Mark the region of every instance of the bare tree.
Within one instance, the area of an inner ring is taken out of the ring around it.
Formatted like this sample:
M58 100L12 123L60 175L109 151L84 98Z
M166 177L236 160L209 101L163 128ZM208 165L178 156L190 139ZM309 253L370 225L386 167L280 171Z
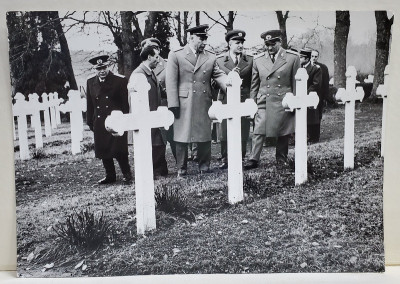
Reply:
M389 61L389 57L391 34L391 29L394 19L394 15L389 19L386 11L375 11L375 15L377 28L376 53L375 64L373 87L371 95L371 100L376 100L376 90L379 85L384 83L384 70Z
M184 11L182 16L182 12L176 12L171 18L172 22L171 24L180 45L181 46L185 46L187 43L187 33L186 31L189 27L192 21L192 16L189 15L189 12L185 11Z
M346 74L346 53L350 23L350 15L349 11L336 11L336 22L334 38L334 82L337 87L345 87L346 81L345 72Z
M196 26L199 26L200 24L200 11L196 11L195 14L196 22Z
M210 16L210 14L206 12L203 12L208 18L214 22L214 26L216 24L218 24L222 26L226 29L227 32L233 29L233 25L235 18L237 14L237 11L229 11L227 15L223 15L219 10L218 12L219 18Z
M287 34L286 29L286 22L289 16L289 11L286 11L284 15L282 11L276 11L277 19L278 19L279 27L282 33L282 47L286 49L288 46Z

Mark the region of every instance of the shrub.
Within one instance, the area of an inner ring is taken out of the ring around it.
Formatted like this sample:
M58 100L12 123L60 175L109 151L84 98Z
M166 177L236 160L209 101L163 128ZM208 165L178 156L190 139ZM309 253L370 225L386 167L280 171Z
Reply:
M95 147L94 148L94 144L93 142L89 142L89 143L81 145L81 152L82 154L87 152L94 151Z
M186 197L180 192L180 188L176 185L172 185L164 184L156 187L155 194L155 198L158 209L167 213L173 213L179 215L184 215L189 210Z
M111 226L108 220L103 217L103 212L98 216L88 210L83 210L77 213L76 212L66 217L65 223L59 223L52 228L60 238L66 241L71 245L86 249L96 249L102 245L106 239L111 230Z
M255 194L259 194L261 195L263 194L265 190L261 185L261 184L258 179L247 174L244 174L243 179L244 180L243 185L243 190L247 192L251 192Z
M43 159L47 157L47 156L44 150L42 149L44 148L38 148L40 149L35 149L32 154L32 158L35 159Z

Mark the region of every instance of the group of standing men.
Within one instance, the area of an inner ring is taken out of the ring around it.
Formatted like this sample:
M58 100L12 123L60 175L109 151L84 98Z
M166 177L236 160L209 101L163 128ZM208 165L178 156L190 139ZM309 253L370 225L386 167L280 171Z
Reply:
M316 91L320 97L320 103L317 111L308 113L310 141L319 141L319 126L322 115L323 83L329 76L326 67L315 61L319 55L317 51L303 49L299 51L286 50L281 47L282 35L280 30L271 30L261 34L267 51L253 57L244 53L245 32L241 30L232 30L226 34L225 39L228 44L228 51L218 56L206 49L208 24L187 29L189 36L187 45L169 53L168 62L160 57L160 42L152 37L143 41L140 55L142 62L138 68L134 70L130 78L130 82L136 80L138 74L144 74L151 87L149 93L150 110L156 110L158 106L167 105L175 118L172 130L166 132L159 129L152 129L153 161L154 175L168 175L168 170L165 155L165 144L169 141L176 161L179 177L187 175L188 149L189 143L197 143L197 157L200 173L210 172L211 148L211 121L208 114L213 98L213 88L219 88L218 99L226 103L226 94L227 74L231 71L237 72L242 79L241 92L241 102L251 97L257 103L258 110L254 119L253 145L249 159L244 165L245 169L257 168L265 137L277 137L276 158L278 164L287 164L289 138L294 132L294 114L284 110L282 100L287 92L295 93L295 74L302 65L309 74L308 91ZM115 182L115 170L112 158L117 158L126 182L130 182L132 177L127 159L126 135L116 138L104 130L104 119L113 109L128 113L127 79L123 78L119 81L112 78L121 76L108 71L105 67L107 59L103 56L89 60L97 71L97 76L92 76L87 83L88 116L87 123L94 132L96 157L102 159L106 172L106 177L99 181L100 184ZM222 164L220 168L228 168L226 133L226 121L220 125ZM242 118L241 124L242 142L242 158L246 156L246 148L250 130L250 118ZM114 84L120 84L120 89L111 87ZM101 87L104 82L109 82L109 86ZM105 69L106 74L100 73Z

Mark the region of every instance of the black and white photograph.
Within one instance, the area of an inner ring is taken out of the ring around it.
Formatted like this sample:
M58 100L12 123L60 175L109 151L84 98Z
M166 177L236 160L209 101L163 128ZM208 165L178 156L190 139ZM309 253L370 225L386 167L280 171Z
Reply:
M222 274L376 272L385 272L383 224L383 176L385 131L390 72L390 48L394 14L389 11L262 11L9 11L6 16L8 32L14 144L17 232L17 276L26 278L190 274Z

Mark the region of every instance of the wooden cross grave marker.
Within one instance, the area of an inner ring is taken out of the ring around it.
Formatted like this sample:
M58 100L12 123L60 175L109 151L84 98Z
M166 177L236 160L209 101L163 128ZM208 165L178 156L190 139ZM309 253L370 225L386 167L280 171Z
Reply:
M56 124L59 125L61 124L61 118L60 114L61 110L60 111L59 106L64 100L60 98L59 97L59 96L57 92L54 92L53 97L54 95L54 100L57 102L59 102L59 104L55 104L55 108L56 120Z
M14 97L16 101L12 108L13 116L17 116L18 135L20 155L20 160L26 160L30 158L29 151L28 143L27 128L27 121L26 117L31 114L29 102L25 100L25 96L21 93L17 93Z
M384 83L383 85L379 85L376 91L377 97L381 98L383 99L382 120L381 141L381 157L384 157L384 153L385 135L387 106L387 102L389 86L389 66L388 64L385 68L384 73Z
M295 116L296 121L295 126L295 184L299 185L307 181L307 107L314 107L315 110L319 103L319 98L316 92L311 92L307 96L307 81L309 77L305 68L299 68L295 76L296 82L296 93L295 97L292 93L287 93L282 101L282 106L287 110L292 112L296 109Z
M58 93L56 97L56 93L48 93L50 111L51 123L51 127L52 129L56 129L57 127L57 117L58 107L64 100L60 98L58 98Z
M232 71L228 74L227 95L227 104L224 104L220 101L214 101L208 112L210 119L222 122L223 119L227 119L227 138L228 160L228 201L232 204L239 202L243 200L243 178L241 142L242 141L241 126L241 117L245 117L248 116L253 117L257 111L257 106L253 99L247 99L242 104L240 99L241 93L240 87L242 83L242 80L237 72Z
M42 130L40 116L40 112L42 109L42 103L39 102L39 97L36 92L28 95L31 112L32 116L31 117L31 123L33 126L35 133L35 141L36 149L41 148L43 147Z
M136 194L136 208L137 234L144 234L145 232L156 228L154 187L152 157L152 152L151 129L162 127L166 129L174 123L174 114L165 107L160 106L156 111L150 111L148 93L150 86L144 74L135 74L128 84L128 89L132 99L132 113L124 114L120 111L114 111L106 118L105 123L106 129L116 135L122 136L125 131L133 130L134 150L135 186Z
M82 112L86 112L86 100L80 97L80 92L76 90L70 90L68 93L68 101L57 108L64 113L69 112L70 114L71 136L71 150L73 155L77 154L81 152L80 147L80 143L83 138L83 123Z
M51 128L52 130L50 119L50 110L49 97L47 93L43 93L41 97L42 97L42 103L44 115L45 134L46 137L50 137L51 135Z
M356 83L356 77L357 73L354 66L348 66L346 73L346 89L340 87L337 92L335 97L341 104L345 104L345 123L344 146L344 169L354 169L354 133L355 111L355 101L362 101L364 97L364 91L362 87L355 87Z

